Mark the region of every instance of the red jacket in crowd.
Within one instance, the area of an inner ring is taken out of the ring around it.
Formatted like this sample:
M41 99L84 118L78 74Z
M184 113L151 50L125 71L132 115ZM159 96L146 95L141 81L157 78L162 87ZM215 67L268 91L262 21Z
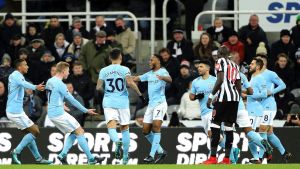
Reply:
M239 41L235 44L234 45L229 43L228 41L226 42L224 42L223 45L224 45L228 48L230 52L233 52L234 51L239 53L240 61L241 64L245 59L245 52L244 45L243 43Z

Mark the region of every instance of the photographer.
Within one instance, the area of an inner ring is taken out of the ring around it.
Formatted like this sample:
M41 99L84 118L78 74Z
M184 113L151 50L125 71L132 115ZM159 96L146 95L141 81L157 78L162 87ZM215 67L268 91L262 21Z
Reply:
M290 111L290 115L289 113L287 116L286 122L284 126L300 126L300 122L299 118L300 112L300 108L298 104L293 104Z

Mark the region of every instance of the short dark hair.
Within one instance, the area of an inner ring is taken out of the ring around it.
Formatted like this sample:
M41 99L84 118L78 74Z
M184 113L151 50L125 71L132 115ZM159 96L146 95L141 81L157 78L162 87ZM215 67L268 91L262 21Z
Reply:
M163 61L162 57L158 54L154 54L152 55L159 59L160 63L164 62Z
M76 61L73 63L73 67L78 66L83 66L83 65L80 61Z
M118 48L113 48L110 53L110 58L113 60L117 60L121 54L121 50Z
M166 52L170 55L171 55L171 53L169 49L167 48L163 48L159 50L159 54Z
M50 15L50 19L58 19L60 18L56 15L52 15L51 17Z
M256 66L257 64L260 68L261 70L263 68L264 64L263 60L258 58L256 58L252 59L256 61Z
M229 55L230 54L229 51L227 47L223 45L224 46L221 46L218 50L218 57L221 58L222 57L223 58L227 58Z
M27 61L24 59L16 59L14 63L16 69L20 66L22 62Z

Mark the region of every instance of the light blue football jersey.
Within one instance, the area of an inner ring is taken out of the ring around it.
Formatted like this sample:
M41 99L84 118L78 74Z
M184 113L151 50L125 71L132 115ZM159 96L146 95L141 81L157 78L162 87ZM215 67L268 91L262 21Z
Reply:
M246 89L250 87L250 84L246 76L242 73L240 73L242 88L242 90L248 90ZM244 103L242 98L240 98L238 109L239 110L246 110Z
M262 105L263 103L264 110L277 111L277 107L275 99L273 95L285 89L286 87L285 83L280 79L276 73L267 69L261 73L261 74L263 78L264 78L266 82L267 90L271 92L272 94L272 96L270 96L263 100ZM275 85L277 86L275 89Z
M66 85L62 82L62 80L54 76L47 81L45 89L46 89L48 102L48 111L47 111L49 119L50 118L54 118L62 115L65 113L64 108L64 99L66 99L73 105L77 108L84 113L86 113L88 110L76 100L68 90Z
M204 93L204 98L199 100L200 106L200 112L201 116L203 116L213 111L211 110L213 109L208 108L206 104L208 99L209 94L212 92L214 86L217 79L216 77L210 75L209 78L205 79L201 78L203 77L201 76L197 78L192 81L191 93L195 95L199 94L200 93Z
M262 76L260 75L262 74L257 74L259 75L253 76L251 77L250 84L253 90L253 94L247 96L247 110L249 114L249 116L262 116L263 114L263 107L262 102L267 96L267 91L266 82Z
M23 107L23 101L25 89L30 89L35 90L36 88L36 86L26 81L24 77L20 72L16 70L9 76L8 81L9 82L8 87L8 97L6 111L7 113L16 114L20 114L24 112Z
M160 104L164 102L166 102L165 91L166 82L157 78L157 75L162 76L170 76L168 72L165 68L160 68L159 70L155 71L152 70L140 76L139 77L142 82L147 81L148 81L148 88L149 102L149 106L151 107L155 107Z
M130 76L131 74L129 68L122 66L118 64L113 64L101 69L101 70L99 74L99 79L104 81L104 86L105 92L103 100L103 108L128 109L129 107L129 103L128 92L126 86L126 76Z

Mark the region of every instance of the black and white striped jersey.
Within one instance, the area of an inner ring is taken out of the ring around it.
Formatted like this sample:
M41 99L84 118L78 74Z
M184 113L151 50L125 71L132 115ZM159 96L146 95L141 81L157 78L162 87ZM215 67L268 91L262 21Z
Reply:
M219 58L215 66L215 70L218 72L224 72L224 77L223 82L219 91L218 92L218 102L229 101L238 101L240 100L240 96L238 91L235 85L236 81L240 79L239 68L239 66L235 63L229 59L223 58Z

